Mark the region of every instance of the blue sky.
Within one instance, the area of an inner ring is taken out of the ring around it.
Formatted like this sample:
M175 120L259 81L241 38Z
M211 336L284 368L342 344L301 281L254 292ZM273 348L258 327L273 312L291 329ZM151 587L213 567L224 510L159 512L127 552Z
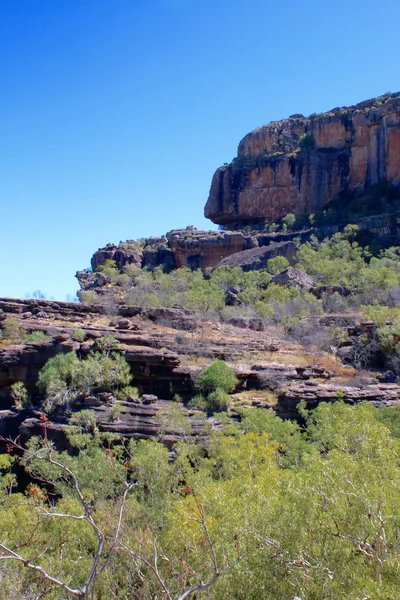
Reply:
M75 271L89 266L91 254L105 243L154 235L191 224L204 229L216 228L202 216L214 169L235 156L239 140L253 128L291 114L319 112L400 89L398 27L400 20L400 3L396 0L375 1L245 0L0 0L0 203L1 227L0 296L24 296L38 289L60 301L77 290Z

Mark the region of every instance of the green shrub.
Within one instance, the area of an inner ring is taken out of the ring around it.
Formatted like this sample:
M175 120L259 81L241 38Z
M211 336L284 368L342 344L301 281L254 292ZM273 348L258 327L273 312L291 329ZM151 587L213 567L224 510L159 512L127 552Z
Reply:
M233 390L237 384L238 380L233 369L228 366L223 360L217 360L201 371L197 379L197 386L200 391L206 394L210 394L218 389L227 393Z
M311 150L315 148L315 140L312 134L304 133L304 134L300 136L300 143L301 147L307 150Z
M32 342L37 342L46 341L48 338L45 332L39 330L35 330L25 337L24 341L25 343Z
M139 390L137 387L128 385L120 389L116 392L117 397L121 400L125 401L130 399L130 397L139 397L140 395Z
M28 393L26 388L22 382L17 382L11 385L11 396L14 401L14 408L18 411L30 408L31 404Z
M12 317L8 317L4 322L2 328L2 338L16 344L22 344L26 336L26 332L24 327L20 324L18 320Z
M104 336L96 341L96 350L104 354L108 354L112 351L118 350L120 346L120 342L116 338L112 336Z
M296 221L296 217L293 213L289 213L284 217L283 217L282 221L289 229L293 227Z
M268 260L267 263L267 271L272 275L276 275L280 273L288 268L290 263L289 262L285 257L281 256L276 257Z
M207 409L212 412L221 412L225 411L229 408L231 399L229 395L222 389L218 388L207 396Z
M45 410L50 411L60 405L67 405L82 393L90 393L99 388L115 390L119 387L128 385L131 380L130 367L123 356L114 352L105 354L99 353L92 353L84 360L79 360L75 353L70 353L56 356L48 360L40 372L38 382L39 388L45 392L46 396Z
M77 341L84 341L86 337L86 333L83 329L79 328L74 328L73 332L72 333L72 339L76 340Z
M207 411L208 406L207 403L207 399L201 394L196 394L188 403L188 407L192 409L203 411Z
M85 409L75 413L70 419L69 422L70 424L79 428L81 433L95 433L98 431L95 413L90 410Z
M122 406L119 402L115 402L112 406L109 416L109 421L112 422L116 422L120 420L120 416L122 412Z

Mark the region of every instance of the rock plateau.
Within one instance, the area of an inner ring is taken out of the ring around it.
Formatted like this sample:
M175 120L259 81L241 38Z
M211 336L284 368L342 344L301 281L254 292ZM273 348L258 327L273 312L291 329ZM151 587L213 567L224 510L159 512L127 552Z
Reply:
M258 128L244 137L239 145L237 157L230 164L219 167L213 178L209 197L205 209L205 216L214 222L234 228L250 223L280 221L286 214L309 215L322 209L333 198L342 196L345 202L348 195L386 181L397 186L400 182L400 94L390 94L352 106L334 109L324 114L307 117L299 115Z

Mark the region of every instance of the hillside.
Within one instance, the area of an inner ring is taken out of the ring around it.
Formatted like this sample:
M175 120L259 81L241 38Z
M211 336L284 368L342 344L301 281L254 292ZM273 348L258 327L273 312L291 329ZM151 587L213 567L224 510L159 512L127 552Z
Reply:
M260 600L392 600L398 596L399 551L400 435L400 241L398 228L400 157L400 96L394 95L307 119L299 115L253 132L239 144L239 157L216 173L205 212L216 222L230 225L233 230L201 231L192 226L168 232L165 236L111 243L93 253L89 268L77 271L79 303L0 297L0 600L57 600L61 598L139 600Z

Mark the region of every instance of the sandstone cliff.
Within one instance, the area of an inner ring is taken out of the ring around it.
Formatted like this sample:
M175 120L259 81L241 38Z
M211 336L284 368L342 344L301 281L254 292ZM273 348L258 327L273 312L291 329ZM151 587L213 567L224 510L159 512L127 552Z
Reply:
M209 196L205 209L205 216L215 223L237 227L247 223L276 222L290 212L297 216L315 213L335 197L367 188L378 183L389 182L395 185L400 185L400 94L390 94L354 106L334 109L328 113L306 117L299 115L258 128L246 136L239 144L238 155L231 163L218 169L213 178Z

